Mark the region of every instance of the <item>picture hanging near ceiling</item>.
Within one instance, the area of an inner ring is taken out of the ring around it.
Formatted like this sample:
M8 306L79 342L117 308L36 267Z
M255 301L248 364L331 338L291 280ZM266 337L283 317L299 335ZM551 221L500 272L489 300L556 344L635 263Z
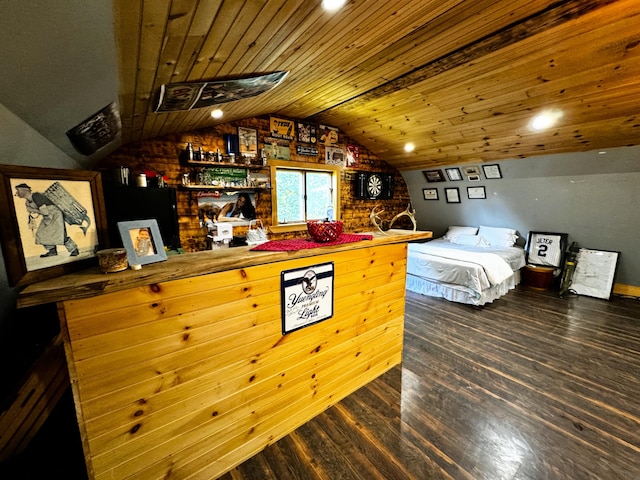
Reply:
M202 108L252 97L263 93L274 88L282 82L287 75L288 71L280 71L272 73L242 78L235 78L201 82L188 82L165 84L161 86L156 112L168 112L190 110L196 108Z
M357 145L353 145L349 144L346 148L346 167L358 167L359 163L359 148Z
M317 144L317 126L314 124L298 121L296 126L297 136L297 141L302 143L313 144Z
M264 137L264 146L263 150L268 161L269 160L290 160L290 151L289 142L285 140L272 137Z
M320 135L321 133L320 142L327 146L331 146L337 144L339 140L338 130L336 127L332 127L324 125L320 125Z
M288 140L294 140L295 126L295 122L292 120L281 118L274 117L270 117L270 135L275 138L283 139Z
M329 165L345 166L345 156L342 148L334 147L326 147L325 152L325 163Z

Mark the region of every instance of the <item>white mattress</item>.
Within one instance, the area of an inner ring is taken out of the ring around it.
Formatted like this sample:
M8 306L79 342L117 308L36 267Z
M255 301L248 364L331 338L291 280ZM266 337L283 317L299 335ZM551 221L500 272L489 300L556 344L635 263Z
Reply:
M479 305L495 300L516 286L520 280L519 269L526 265L524 249L520 247L486 248L455 245L444 239L437 239L426 243L411 243L408 247L407 276L407 289L422 294L441 297L454 301Z

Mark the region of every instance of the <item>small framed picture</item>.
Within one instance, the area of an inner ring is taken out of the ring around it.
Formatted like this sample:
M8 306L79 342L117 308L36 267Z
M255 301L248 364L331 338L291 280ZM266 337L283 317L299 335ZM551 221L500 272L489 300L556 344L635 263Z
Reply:
M314 124L298 121L296 125L297 141L300 142L310 144L316 144L318 135L317 130L317 126Z
M239 151L241 155L253 156L257 156L258 151L257 144L257 130L252 128L238 127Z
M428 182L432 183L433 182L441 182L445 181L445 179L442 170L438 169L436 170L431 170L423 171L423 173L427 181Z
M486 179L501 179L502 177L500 168L498 164L493 164L495 165L483 165L482 168Z
M445 171L450 182L451 181L461 181L462 179L462 175L460 169L456 167L452 167L454 168L446 168Z
M461 200L458 188L445 188L445 192L446 202L449 203L461 203Z
M167 259L167 255L165 251L156 218L147 220L125 221L116 223L124 246L127 253L127 258L130 265L143 265L163 261Z
M463 171L465 175L465 176L469 177L476 176L479 178L480 172L480 170L478 166L466 166L468 167L463 167Z
M468 178L469 181L472 182L479 181L481 180L480 175L469 175Z
M436 188L426 188L424 189L423 190L423 194L424 200L439 200L438 191Z
M467 187L467 194L469 199L486 199L486 193L485 188L484 186L481 186L477 187Z

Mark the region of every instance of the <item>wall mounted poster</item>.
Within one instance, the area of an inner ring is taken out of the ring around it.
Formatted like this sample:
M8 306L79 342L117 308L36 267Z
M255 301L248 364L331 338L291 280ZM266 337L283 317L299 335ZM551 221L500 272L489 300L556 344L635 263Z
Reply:
M332 317L333 313L334 267L333 261L327 263L296 269L281 271L281 295L282 329L283 335Z
M270 117L270 133L271 137L288 140L294 140L295 124L293 120L283 119L282 118Z

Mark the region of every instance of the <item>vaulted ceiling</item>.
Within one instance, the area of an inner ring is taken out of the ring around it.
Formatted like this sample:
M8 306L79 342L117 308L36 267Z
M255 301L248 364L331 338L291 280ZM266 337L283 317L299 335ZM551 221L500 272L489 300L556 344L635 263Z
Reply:
M189 131L244 118L270 114L335 126L400 170L459 163L470 163L640 144L640 3L636 0L603 1L599 0L351 0L335 14L323 11L318 0L113 0L115 45L123 144L177 132ZM161 84L224 79L283 70L290 72L279 86L261 95L220 105L224 112L222 120L213 120L208 107L172 113L155 113ZM558 123L547 131L533 131L529 125L533 115L545 110L560 112ZM92 44L81 40L65 47L91 52ZM413 153L402 150L407 141L416 144ZM86 117L97 111L95 105L87 106Z

